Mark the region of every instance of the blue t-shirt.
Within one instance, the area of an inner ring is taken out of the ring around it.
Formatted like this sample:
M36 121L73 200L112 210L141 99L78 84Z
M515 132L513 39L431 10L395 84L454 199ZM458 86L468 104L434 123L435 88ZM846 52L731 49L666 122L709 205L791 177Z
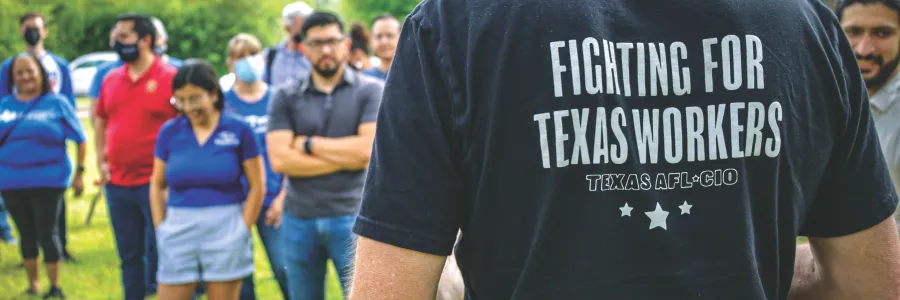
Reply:
M204 144L199 144L187 117L181 116L167 121L160 130L155 149L155 157L166 163L165 178L169 187L168 206L177 207L203 207L239 203L245 200L246 195L241 182L243 175L242 162L259 156L259 148L252 129L238 117L231 114L223 113L217 126Z
M93 100L98 100L103 81L107 74L114 69L126 64L121 59L113 62L109 62L99 65L96 70L94 77L92 79L90 87L88 91L87 96ZM177 69L183 67L183 61L179 59L169 56L167 63Z
M361 72L362 74L366 75L383 80L387 80L387 73L383 72L380 67L372 67L368 69Z
M67 154L66 139L79 143L85 142L83 129L74 109L64 96L51 93L27 102L17 100L13 94L0 99L0 137L10 133L4 145L0 145L0 190L39 188L65 188L69 186L72 169L71 162ZM26 115L25 112L31 105L35 105ZM19 123L13 128L15 122Z
M272 168L268 156L266 148L266 137L268 122L268 110L270 99L270 90L258 101L253 103L247 102L240 98L233 90L229 90L225 95L225 103L226 111L241 116L246 123L251 127L259 145L260 152L264 160L266 175L266 196L262 207L268 207L281 190L283 182L283 175L276 173ZM245 180L242 180L246 192L249 188Z
M60 94L68 98L68 102L74 107L76 104L76 97L74 91L71 75L69 68L69 62L63 58L47 51L45 55L39 58L41 62L42 66L45 70L49 79L51 90L55 93ZM14 89L9 89L9 84L13 78L8 78L9 70L12 64L13 58L9 57L0 64L0 98L10 95L15 93Z

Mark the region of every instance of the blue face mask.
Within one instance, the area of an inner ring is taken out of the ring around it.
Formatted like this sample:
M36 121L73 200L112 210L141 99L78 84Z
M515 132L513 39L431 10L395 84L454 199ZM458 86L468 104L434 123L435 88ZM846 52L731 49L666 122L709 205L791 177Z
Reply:
M262 63L257 57L253 56L249 56L242 59L236 62L234 66L234 72L237 79L243 82L248 83L253 83L261 79L264 67Z

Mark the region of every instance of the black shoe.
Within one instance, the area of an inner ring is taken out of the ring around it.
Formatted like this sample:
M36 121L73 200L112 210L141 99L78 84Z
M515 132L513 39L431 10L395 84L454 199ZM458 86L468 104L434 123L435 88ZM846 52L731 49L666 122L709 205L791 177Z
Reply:
M43 298L46 299L54 298L61 299L65 299L65 297L62 291L59 287L53 287L47 292L49 293L45 294Z
M30 288L24 292L25 295L32 296L38 296L37 291L34 290Z

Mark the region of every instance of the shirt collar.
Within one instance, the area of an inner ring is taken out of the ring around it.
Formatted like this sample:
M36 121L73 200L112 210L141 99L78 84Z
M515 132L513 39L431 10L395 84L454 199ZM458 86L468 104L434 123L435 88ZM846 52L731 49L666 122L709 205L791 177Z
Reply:
M900 97L900 77L896 74L891 77L891 79L870 98L870 103L871 107L878 111L887 111L896 102L898 97Z
M335 88L335 91L343 86L348 85L353 85L357 83L358 79L358 74L351 68L344 66L343 69L343 74L340 80ZM309 75L301 82L300 90L304 92L319 92L312 83L312 73L315 70L310 70Z

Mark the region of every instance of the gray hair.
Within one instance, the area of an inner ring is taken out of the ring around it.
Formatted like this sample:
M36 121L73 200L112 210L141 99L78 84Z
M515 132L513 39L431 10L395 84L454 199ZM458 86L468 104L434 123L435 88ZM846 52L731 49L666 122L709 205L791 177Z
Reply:
M168 36L164 25L161 20L155 17L151 17L151 21L154 26L156 30L157 36L157 40L167 41L168 40Z
M307 3L300 1L286 5L283 9L282 15L283 20L286 26L291 26L295 18L299 17L304 19L309 16L313 13L313 9Z

